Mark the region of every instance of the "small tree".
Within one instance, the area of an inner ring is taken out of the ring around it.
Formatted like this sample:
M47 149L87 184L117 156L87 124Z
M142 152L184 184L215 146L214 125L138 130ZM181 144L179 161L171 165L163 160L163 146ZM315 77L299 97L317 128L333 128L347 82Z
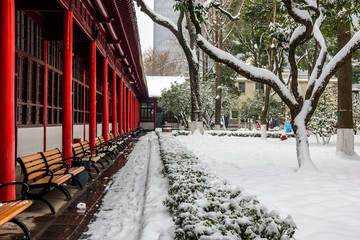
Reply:
M319 143L318 136L323 140L323 144L329 144L331 137L336 133L337 113L337 98L335 94L335 89L334 85L330 85L326 87L326 88L320 99L317 107L315 111L308 124L308 130L312 132L316 137Z
M360 129L360 105L359 98L357 97L353 97L352 106L353 104L353 114L354 126L354 130L356 134Z
M181 69L183 69L184 61L179 54L177 55L173 54L169 51L158 51L154 49L149 49L143 53L143 57L144 69L146 76L177 76L181 74Z
M241 103L240 113L240 117L243 119L251 120L256 121L260 120L263 108L264 107L265 93L261 92L262 91L257 91L254 96L253 98L249 98L245 100L245 101ZM269 124L270 120L274 119L283 121L284 120L285 110L284 106L280 103L275 100L273 96L270 96L269 101L269 107L267 115L266 123Z
M187 128L189 127L188 119L191 113L190 85L187 81L181 84L177 83L173 83L169 89L163 91L159 102L159 106L165 111L168 111L174 114L174 115L179 121L182 124Z

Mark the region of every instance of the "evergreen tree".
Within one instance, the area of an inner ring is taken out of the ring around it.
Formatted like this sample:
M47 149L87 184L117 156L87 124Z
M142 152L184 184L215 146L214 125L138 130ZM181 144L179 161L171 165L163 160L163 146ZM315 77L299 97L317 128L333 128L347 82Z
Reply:
M322 140L324 144L329 144L332 135L336 134L337 114L337 98L335 94L335 89L334 85L328 85L320 98L319 102L315 111L308 124L308 129L317 137L317 141L319 142L318 137L319 135Z

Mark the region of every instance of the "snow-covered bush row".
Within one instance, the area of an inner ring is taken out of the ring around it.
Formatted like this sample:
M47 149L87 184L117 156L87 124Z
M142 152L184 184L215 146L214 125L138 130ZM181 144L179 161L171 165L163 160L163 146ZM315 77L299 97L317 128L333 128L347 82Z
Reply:
M209 132L210 135L217 136L227 136L244 137L261 137L261 132ZM267 132L267 137L270 138L280 138L282 134L282 132ZM289 138L294 137L295 137L293 133L289 133L285 135Z
M164 203L169 209L173 217L175 224L175 239L179 240L206 239L210 240L221 239L280 239L282 240L291 239L297 227L290 216L282 220L276 211L269 211L264 205L260 204L256 197L245 193L238 187L230 185L226 180L217 177L206 169L204 165L184 146L179 146L179 142L172 135L160 133L161 150L161 154L164 164L165 175L169 178L169 196Z

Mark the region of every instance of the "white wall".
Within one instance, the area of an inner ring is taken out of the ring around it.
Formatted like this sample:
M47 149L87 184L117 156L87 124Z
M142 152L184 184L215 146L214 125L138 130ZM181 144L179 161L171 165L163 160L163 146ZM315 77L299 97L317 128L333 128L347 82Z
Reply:
M84 139L84 125L74 125L73 128L73 139L77 138L81 138L79 139L84 140L83 137ZM88 130L88 127L87 128Z
M145 129L143 130L154 130L154 122L140 122L140 126L143 128Z
M49 150L51 149L58 148L62 151L62 126L55 126L53 127L47 127L46 132L47 130L46 143L46 149Z
M27 156L28 155L43 151L43 145L44 147L43 138L43 127L38 127L36 128L18 128L17 133L17 157Z
M28 155L44 151L43 127L32 127L30 128L18 128L17 133L17 157L27 156ZM46 142L46 149L49 150L55 148L59 148L62 152L62 126L49 127L48 125L47 129ZM79 138L84 141L84 125L73 125L73 138ZM90 125L86 124L85 129L85 139L89 141L89 126ZM102 136L102 124L97 124L97 136ZM113 130L111 122L109 125L109 131Z
M97 132L96 136L102 136L102 124L100 123L101 124L97 124L97 131L96 134Z

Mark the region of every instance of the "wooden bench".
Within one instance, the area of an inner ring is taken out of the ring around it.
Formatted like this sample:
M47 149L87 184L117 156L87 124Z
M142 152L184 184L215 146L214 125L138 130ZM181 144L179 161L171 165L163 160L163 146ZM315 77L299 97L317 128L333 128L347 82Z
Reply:
M102 171L96 166L97 163L101 165L104 170L105 166L100 160L106 157L106 153L102 152L99 152L98 149L93 149L95 151L94 155L91 151L92 149L91 149L88 141L84 140L79 143L76 143L72 145L73 153L74 157L76 157L82 160L83 161L90 161L90 166L94 168L98 174ZM90 179L93 176L89 173Z
M23 195L21 200L17 200L4 202L0 202L0 226L8 222L11 222L17 225L21 228L24 233L24 239L30 239L31 237L30 233L28 229L25 224L16 218L16 216L24 211L30 206L34 203L30 200L24 200L25 198L25 193L29 191L29 190L28 186L24 183L13 182L9 183L0 185L0 188L6 187L10 185L20 184L23 185L22 191Z
M122 151L126 148L125 141L121 140L121 138L115 138L113 134L111 133L109 133L108 137L110 142L111 141L115 143L116 144L117 144L119 150Z
M95 143L96 141L96 148L100 149L100 151L105 152L108 157L113 160L116 158L117 154L117 146L113 145L108 142L105 142L104 138L102 136L98 136L100 137L97 137Z
M55 214L55 210L51 203L43 197L54 189L58 189L65 194L66 200L70 200L71 196L67 189L63 186L66 181L70 180L73 176L69 173L55 175L53 171L49 169L43 156L41 153L37 153L27 156L23 157L19 157L15 160L20 164L24 178L23 177L23 182L29 186L29 192L26 194L28 198L41 201L45 203L50 209L53 214ZM63 164L68 168L71 168L67 162Z
M131 139L131 135L125 135L127 134L120 135L119 131L117 134L119 139L122 139L120 140L124 141L125 146L126 148L129 144Z
M71 166L65 161L70 159L73 160L75 159L81 161L81 159L76 159L76 157L72 157L65 159L63 159L62 155L59 149L55 148L56 149L49 150L45 152L42 152L41 154L46 163L47 167L47 169L49 169L54 172L55 175L60 175L69 174L73 177L71 179L77 183L80 187L81 190L83 187L81 183L79 181L75 176L85 170L85 166Z
M131 135L134 137L138 137L141 133L143 130L143 128L141 127L139 127L131 131Z

